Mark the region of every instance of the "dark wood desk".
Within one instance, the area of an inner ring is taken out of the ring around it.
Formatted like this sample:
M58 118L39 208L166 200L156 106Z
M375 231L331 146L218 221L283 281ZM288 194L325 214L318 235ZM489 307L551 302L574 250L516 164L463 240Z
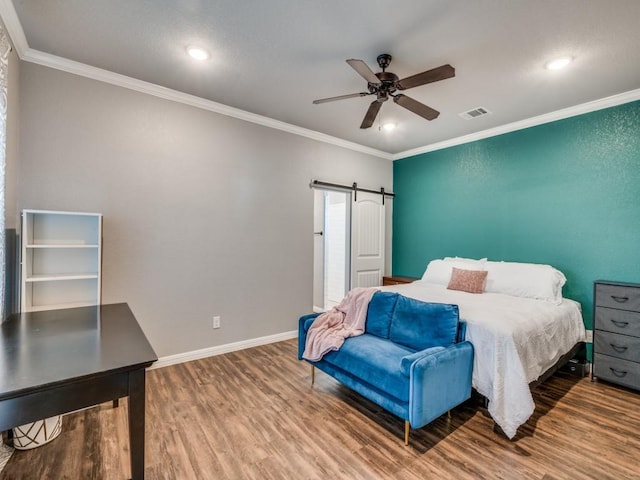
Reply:
M35 312L12 315L1 325L2 335L0 341L0 432L17 426L127 396L129 397L128 415L132 479L139 480L144 478L145 398L145 369L158 359L127 304L117 304Z

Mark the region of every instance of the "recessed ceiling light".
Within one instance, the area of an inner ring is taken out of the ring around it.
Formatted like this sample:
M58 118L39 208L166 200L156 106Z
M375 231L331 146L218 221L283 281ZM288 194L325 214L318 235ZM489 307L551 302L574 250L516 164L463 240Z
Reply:
M557 70L561 69L565 67L570 63L572 62L573 58L571 57L561 57L548 62L545 64L545 68L551 70Z
M388 132L393 131L396 127L397 126L396 124L391 122L388 122L381 125L380 129Z
M205 50L201 48L192 46L191 46L187 48L187 53L194 59L201 61L205 60L209 58L209 53Z

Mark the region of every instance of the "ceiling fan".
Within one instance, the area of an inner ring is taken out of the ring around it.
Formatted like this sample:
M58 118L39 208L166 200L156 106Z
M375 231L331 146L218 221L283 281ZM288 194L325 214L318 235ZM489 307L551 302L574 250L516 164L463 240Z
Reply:
M382 71L375 74L364 61L357 59L349 59L345 61L368 82L368 91L314 100L312 104L318 104L357 97L376 95L376 99L370 105L360 127L362 129L370 128L373 124L383 103L391 97L395 103L428 120L432 120L438 117L440 112L401 93L396 92L450 78L455 76L455 69L448 64L401 79L396 74L386 71L392 59L390 54L382 54L377 57L377 62Z

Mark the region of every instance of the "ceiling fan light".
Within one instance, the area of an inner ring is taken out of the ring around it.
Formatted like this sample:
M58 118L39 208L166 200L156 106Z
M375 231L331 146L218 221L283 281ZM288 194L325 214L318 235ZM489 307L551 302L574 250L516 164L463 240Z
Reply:
M201 48L193 46L189 46L188 48L187 46L187 52L189 56L196 60L203 61L209 58L209 53L205 50Z
M559 70L566 67L568 65L573 61L573 57L562 57L550 61L545 64L545 68L549 70Z
M387 132L391 132L392 131L397 127L396 123L390 122L388 122L381 125L381 130L383 130Z

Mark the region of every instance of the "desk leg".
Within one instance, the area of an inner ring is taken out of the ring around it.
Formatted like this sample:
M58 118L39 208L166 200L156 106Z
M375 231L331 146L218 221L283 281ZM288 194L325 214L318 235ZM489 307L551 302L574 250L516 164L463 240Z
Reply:
M132 480L144 480L144 474L145 434L145 368L128 373L129 374L129 429L131 466Z

